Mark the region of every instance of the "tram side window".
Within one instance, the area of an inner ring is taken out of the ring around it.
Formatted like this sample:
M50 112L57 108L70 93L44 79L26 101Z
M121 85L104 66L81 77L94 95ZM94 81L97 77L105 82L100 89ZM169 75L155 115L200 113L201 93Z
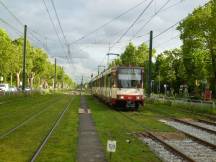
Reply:
M118 87L117 86L116 78L113 76L111 77L112 87L114 88Z

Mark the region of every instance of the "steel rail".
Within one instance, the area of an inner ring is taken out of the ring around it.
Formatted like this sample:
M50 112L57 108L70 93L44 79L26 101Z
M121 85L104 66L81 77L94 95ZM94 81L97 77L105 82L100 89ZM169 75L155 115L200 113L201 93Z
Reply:
M216 150L216 145L208 142L199 138L192 135L183 131L179 130L177 131L181 132L190 138L199 143L206 146L212 148L210 149Z
M51 100L48 102L49 103L45 105L39 110L41 111L39 111L35 114L32 115L28 117L24 120L14 127L1 134L0 135L0 140L4 139L4 138L12 133L23 126L30 121L37 117L45 111L49 109L50 107L51 109L51 105L47 106L48 104L52 103L54 102L52 101L56 101L54 103L58 102L55 98Z
M212 121L216 121L216 116L211 115L207 114L203 114L196 112L188 110L177 110L185 113L188 113L199 116L203 118L203 117L208 119Z
M216 123L214 122L209 121L201 119L196 120L198 121L209 125L216 126Z
M190 138L196 141L201 144L211 148L211 149L216 150L216 145L203 140L187 133L183 131L179 130L178 131L184 134ZM140 123L129 116L125 114L119 113L122 115L126 118L134 122L135 123L139 124L141 127L145 129ZM148 132L147 130L146 132ZM140 134L139 132L138 134Z
M216 135L216 131L203 127L200 126L186 121L180 119L176 119L174 118L171 120L173 120L180 123L194 127L202 130L212 134Z
M63 117L65 113L69 108L74 98L73 97L65 107L63 111L61 113L53 123L53 124L47 135L45 136L42 142L38 147L34 153L29 161L32 162L34 162L39 155L41 151L44 147L48 141L55 129L58 125Z
M180 158L185 160L189 162L195 162L195 161L183 153L179 151L179 150L172 146L167 143L153 134L154 133L148 132L146 132L149 138L151 138L151 139L156 141L160 143L164 146L165 146L165 148L174 154L180 157ZM145 136L145 134L141 133L141 135Z
M183 133L184 134L188 137L197 142L214 150L216 150L216 145L203 140L187 133L183 131L179 130L178 131ZM132 118L126 114L124 114L121 112L119 112L120 114L129 120L130 120L137 124L142 128L145 129L145 133L146 131L148 135L153 135L154 136L153 134L148 131L147 130L141 123ZM142 135L140 136L145 136L145 137L147 136L143 133L136 133L134 134L138 136ZM166 142L167 145L165 145L171 149L174 147L171 146L170 148ZM194 160L190 158L188 159L191 160L194 162ZM181 153L179 150L178 153L180 152L181 155ZM161 141L160 138L159 140ZM176 150L175 147L174 149ZM152 136L148 136L150 137Z

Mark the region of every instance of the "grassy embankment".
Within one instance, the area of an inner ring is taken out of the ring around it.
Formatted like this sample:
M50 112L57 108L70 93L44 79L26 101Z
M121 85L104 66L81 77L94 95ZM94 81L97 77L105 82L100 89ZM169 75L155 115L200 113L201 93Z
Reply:
M9 162L17 162L28 161L31 157L36 149L40 144L45 136L48 132L59 114L61 113L64 108L69 102L71 100L71 96L61 95L47 95L43 96L39 95L34 95L32 96L26 96L28 97L21 96L18 100L16 97L0 105L0 136L12 128L16 127L20 123L21 123L30 117L44 109L46 109L43 113L30 120L21 127L7 136L0 140L0 161ZM40 161L55 161L51 158L56 155L57 160L59 155L63 161L74 161L75 157L74 151L76 146L77 130L77 121L78 119L77 110L79 106L79 101L78 97L75 97L74 101L70 107L69 111L65 115L59 126L58 126L50 140L47 144L47 148L42 152L42 156L47 153L46 159ZM53 143L56 145L54 147L50 147ZM64 147L64 150L60 149Z

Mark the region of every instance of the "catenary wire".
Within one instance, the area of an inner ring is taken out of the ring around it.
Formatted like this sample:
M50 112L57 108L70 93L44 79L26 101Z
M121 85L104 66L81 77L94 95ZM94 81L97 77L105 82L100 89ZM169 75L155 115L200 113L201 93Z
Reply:
M128 33L130 29L134 27L134 26L137 22L147 10L153 2L155 0L151 0L148 4L142 11L138 16L127 29L119 38L119 40L118 38L116 42L115 40L115 43L109 48L112 49L116 44L116 43L120 42L123 37Z
M58 24L60 28L61 32L65 42L65 44L68 44L67 41L66 37L61 24L58 14L56 9L55 4L53 0L50 0L55 13L56 19L57 17Z
M131 39L135 38L139 32L140 33L143 29L145 26L146 28L146 24L147 25L152 21L154 17L158 15L169 3L171 0L167 0L153 15L145 22L147 23L143 23L145 24L141 26L133 36Z
M117 16L105 23L95 29L84 35L78 39L72 42L71 44L73 44L82 40L86 38L100 30L112 23L114 21L125 15L131 11L135 9L140 6L148 0L143 0L145 1L142 1L134 6L125 11L119 15Z

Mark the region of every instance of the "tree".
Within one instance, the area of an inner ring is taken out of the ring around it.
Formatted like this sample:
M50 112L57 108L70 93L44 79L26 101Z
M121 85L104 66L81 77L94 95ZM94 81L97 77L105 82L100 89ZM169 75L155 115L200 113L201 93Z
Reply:
M185 82L186 78L185 74L185 70L183 62L183 57L182 50L180 49L174 49L172 50L167 50L157 56L155 66L155 73L153 77L157 83L161 82L161 85L166 84L173 88L174 88L175 91L178 92L179 86Z
M0 29L0 76L4 76L4 82L6 82L10 81L11 84L13 84L13 76L16 76L16 86L19 87L20 85L20 76L22 76L22 72L23 50L23 38L19 38L15 40L12 41L6 31ZM43 50L39 48L36 48L32 46L30 41L27 41L27 45L26 66L26 73L28 85L32 88L34 87L36 88L42 85L47 88L49 85L53 84L54 72L54 64L51 64L49 60L48 59L48 54ZM68 86L74 86L75 84L71 78L66 74L65 73L63 69L58 66L57 67L57 81L62 84L64 81Z
M200 79L208 78L211 82L213 87L214 93L216 92L216 0L211 0L211 1L204 6L205 7L200 7L194 10L193 13L188 16L178 27L178 29L181 33L181 38L183 41L183 46L182 46L184 57L184 62L186 70L188 75L188 79L190 78L189 76L192 75L193 81L195 78ZM208 69L208 60L211 60L211 68ZM211 71L210 75L208 77L209 71Z
M136 60L137 62L136 55L136 47L131 43L129 43L129 44L126 48L124 52L121 56L121 60L123 65L131 65L135 66L137 64Z
M20 85L20 76L22 69L22 58L23 44L23 40L24 39L20 38L18 39L17 39L12 42L15 50L13 55L14 57L12 58L16 59L16 63L13 66L14 71L16 74L16 86L19 87Z
M5 81L6 78L8 73L9 73L8 68L9 68L9 64L8 64L10 52L11 46L11 40L8 35L7 32L1 29L0 30L0 76L3 76Z

